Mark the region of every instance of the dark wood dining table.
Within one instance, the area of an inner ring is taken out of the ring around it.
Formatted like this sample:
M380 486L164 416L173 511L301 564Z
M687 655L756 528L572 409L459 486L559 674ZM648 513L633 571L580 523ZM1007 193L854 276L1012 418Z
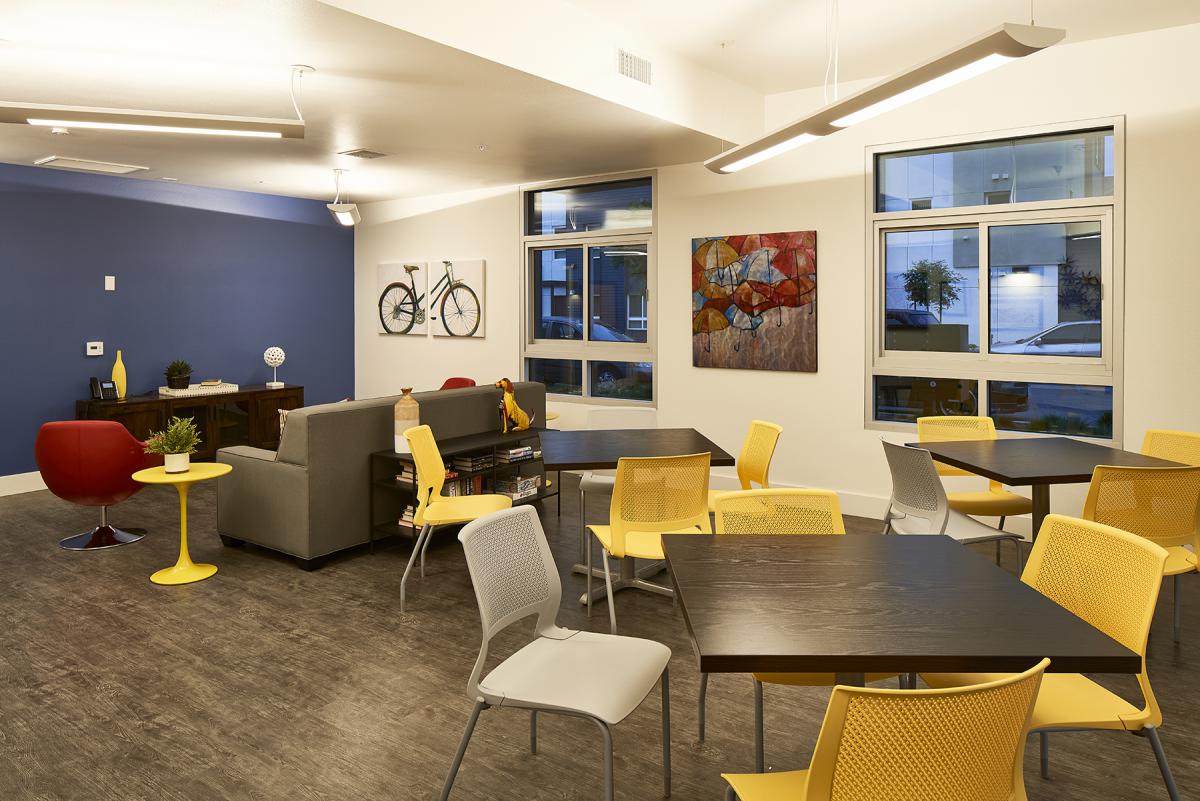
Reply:
M733 466L735 458L696 430L689 428L650 428L645 429L547 430L540 434L543 466L547 471L616 469L619 458L675 456L709 452L712 466ZM663 571L665 562L653 562L638 569L633 558L620 559L620 575L613 579L613 592L636 587L652 591L669 592L647 580ZM593 600L599 600L607 592L602 585L593 590ZM587 574L586 564L575 564L574 572ZM603 568L593 568L593 574L603 578ZM585 594L579 602L587 603Z
M1064 437L1027 437L1005 439L910 443L909 446L927 449L935 460L1012 486L1027 486L1031 488L1033 525L1032 534L1035 539L1045 517L1050 511L1050 485L1089 483L1096 465L1143 467L1179 467L1177 463L1115 448Z
M663 537L667 561L701 672L833 672L842 684L862 684L865 673L976 672L1018 672L1049 656L1053 672L1137 673L1141 666L1140 657L982 556L944 536L826 535L706 535L670 534Z

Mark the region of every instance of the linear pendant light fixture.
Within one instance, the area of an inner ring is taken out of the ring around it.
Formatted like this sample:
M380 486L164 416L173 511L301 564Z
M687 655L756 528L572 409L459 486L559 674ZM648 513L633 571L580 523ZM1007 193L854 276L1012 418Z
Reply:
M826 106L799 120L764 136L753 142L733 148L705 162L707 169L719 173L733 173L799 147L821 137L882 114L977 76L1018 58L1035 53L1062 40L1066 33L1062 29L1007 23L955 49Z

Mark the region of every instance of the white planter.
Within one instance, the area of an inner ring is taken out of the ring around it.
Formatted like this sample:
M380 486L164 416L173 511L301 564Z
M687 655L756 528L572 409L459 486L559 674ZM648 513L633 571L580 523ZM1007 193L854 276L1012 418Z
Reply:
M164 454L164 468L166 473L183 473L188 472L190 463L190 454L184 453L177 454Z

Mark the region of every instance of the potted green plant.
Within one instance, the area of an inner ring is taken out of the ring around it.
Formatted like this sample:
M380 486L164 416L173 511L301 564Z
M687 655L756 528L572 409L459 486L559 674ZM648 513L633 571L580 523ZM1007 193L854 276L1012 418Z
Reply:
M167 383L167 387L171 389L187 389L189 385L192 371L192 367L187 361L181 360L174 360L165 368L164 375Z
M190 455L195 452L201 440L193 418L172 417L165 431L153 432L145 443L145 453L164 455L164 468L167 473L180 473L189 471Z

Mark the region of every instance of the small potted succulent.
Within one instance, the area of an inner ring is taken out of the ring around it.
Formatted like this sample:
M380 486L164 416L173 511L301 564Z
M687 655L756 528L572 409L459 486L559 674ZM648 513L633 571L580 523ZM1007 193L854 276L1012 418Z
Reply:
M183 360L174 360L165 368L164 375L167 383L167 387L171 389L187 389L190 383L192 368L188 362Z
M195 452L201 440L193 418L172 417L165 430L152 433L145 444L145 453L163 455L164 459L164 468L167 473L183 473L189 470L191 454Z

